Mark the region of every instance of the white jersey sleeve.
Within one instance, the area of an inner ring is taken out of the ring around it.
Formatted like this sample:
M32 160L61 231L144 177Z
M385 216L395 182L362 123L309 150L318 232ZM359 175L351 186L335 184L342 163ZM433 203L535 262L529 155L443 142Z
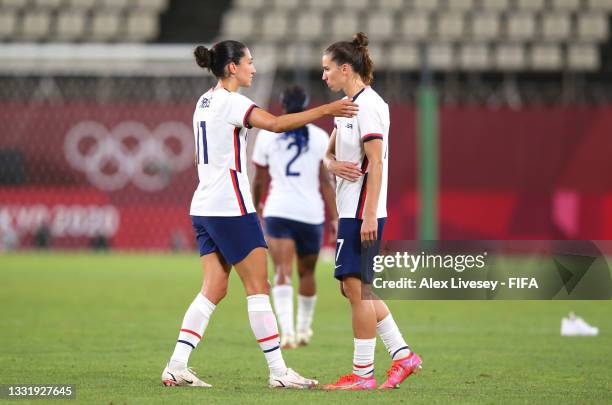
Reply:
M365 142L375 139L383 139L383 136L385 129L379 113L373 104L367 103L360 104L357 116L357 120L360 132L361 139Z
M269 155L268 148L269 140L273 138L269 132L262 129L258 134L256 139L252 157L252 160L255 165L265 167L269 166Z
M256 107L255 103L247 97L238 93L230 93L229 108L227 119L229 123L237 127L251 128L247 121L247 119L252 110Z

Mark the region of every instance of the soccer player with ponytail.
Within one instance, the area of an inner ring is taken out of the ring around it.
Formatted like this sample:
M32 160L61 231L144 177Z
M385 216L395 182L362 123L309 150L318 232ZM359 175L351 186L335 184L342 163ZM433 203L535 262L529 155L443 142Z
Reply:
M316 298L315 269L323 239L323 225L325 217L324 199L330 215L330 240L335 242L337 227L337 212L335 202L335 192L329 175L323 164L329 140L329 134L312 123L302 127L279 134L272 134L265 131L259 131L253 154L256 172L253 184L254 202L264 220L264 228L276 274L272 294L275 310L281 330L281 349L307 345L310 341ZM290 86L282 93L281 102L285 113L301 112L306 108L308 97L300 86ZM294 297L291 279L294 260L296 256L299 281L297 300L297 321L294 327ZM268 182L270 178L269 192L264 206L262 201Z
M374 357L377 332L392 358L392 364L387 373L388 379L378 388L395 388L410 375L421 370L421 359L406 343L385 303L375 297L364 299L362 288L371 282L371 274L362 274L360 263L362 243L368 244L381 239L387 215L386 206L387 194L390 120L388 104L370 87L373 77L373 63L368 52L368 37L362 32L356 34L351 42L343 41L332 44L325 51L322 58L323 73L322 78L333 92L342 91L348 99L359 105L359 113L354 117L336 117L326 157L327 169L337 176L336 199L339 216L335 276L340 282L341 293L349 300L351 306L354 341L353 371L324 388L339 390L360 390L377 388L374 376Z
M173 354L161 377L162 383L167 386L188 386L209 387L211 385L199 379L188 365L189 356L203 338L213 311L226 294L230 269L235 268L245 288L249 321L254 335L267 361L269 369L269 386L277 388L311 388L317 385L317 381L305 378L286 366L281 353L277 323L270 304L267 271L266 244L252 200L246 168L246 137L248 128L256 127L275 132L282 132L301 127L324 116L352 117L358 109L354 103L342 100L298 113L275 116L258 107L248 98L236 92L241 87L249 87L256 71L250 51L243 43L229 40L220 42L210 49L199 45L194 52L197 64L213 73L218 80L217 84L200 97L195 108L193 123L197 170L199 182L192 199L190 213L199 248L204 278L202 287L185 314Z

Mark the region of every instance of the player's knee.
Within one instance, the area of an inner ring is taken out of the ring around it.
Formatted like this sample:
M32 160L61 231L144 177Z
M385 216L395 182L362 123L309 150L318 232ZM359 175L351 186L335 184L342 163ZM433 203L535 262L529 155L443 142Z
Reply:
M344 288L342 282L339 285L340 291L342 296L345 296L343 297L348 298L348 295L347 297L345 290L344 292Z
M351 302L356 301L361 301L361 287L359 284L351 283L346 283L342 282L342 287L343 295L351 301Z
M277 269L275 277L275 285L283 285L290 284L291 282L291 275L290 268L288 268L284 266L278 266Z
M212 289L203 289L202 291L202 295L203 295L212 303L216 305L221 301L224 299L227 294L227 285L223 286L220 286L216 288Z

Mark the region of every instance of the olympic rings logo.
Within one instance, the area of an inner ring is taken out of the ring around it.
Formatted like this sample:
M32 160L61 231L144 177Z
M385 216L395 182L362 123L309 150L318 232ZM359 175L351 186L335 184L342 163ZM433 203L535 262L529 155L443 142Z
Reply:
M122 189L130 182L140 189L146 191L157 191L167 187L173 174L185 170L193 163L194 149L192 132L188 126L180 122L167 122L160 124L152 133L143 123L132 121L122 122L110 130L100 123L92 121L84 121L73 126L66 135L64 143L65 156L70 165L77 170L84 172L91 183L100 189L110 191Z

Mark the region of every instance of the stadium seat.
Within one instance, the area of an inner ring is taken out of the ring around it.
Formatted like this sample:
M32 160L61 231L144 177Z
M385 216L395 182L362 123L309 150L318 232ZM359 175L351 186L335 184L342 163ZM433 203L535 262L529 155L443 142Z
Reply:
M307 0L306 3L309 8L314 10L323 11L328 10L334 7L334 0Z
M356 11L360 11L368 9L370 6L370 1L368 0L340 0L339 3L346 9Z
M573 44L568 46L566 63L568 68L573 71L594 71L600 68L600 58L599 51L596 45L592 44Z
M544 0L514 0L516 1L515 5L518 10L535 12L540 11L544 9L546 5Z
M100 7L105 9L109 11L121 11L127 8L132 4L132 0L102 0L98 2L98 3Z
M419 68L419 53L418 48L414 45L396 43L391 46L388 58L388 68L395 70L414 70Z
M170 0L131 0L135 8L148 10L155 11L160 13L167 9Z
M279 66L285 68L290 68L292 69L298 66L308 69L321 69L321 54L322 56L321 46L303 42L301 43L293 43L287 46L282 46L282 49L280 53L283 56L278 59Z
M10 10L3 10L0 14L0 39L11 39L15 34L17 26L17 15Z
M117 12L99 11L92 16L91 25L91 31L89 34L91 40L96 41L107 41L114 40L117 36L121 27L121 17Z
M127 16L125 26L125 31L124 35L126 40L140 42L155 39L159 33L159 15L155 12L145 13L139 10L137 10L132 12Z
M41 9L51 10L56 9L63 5L64 1L65 0L34 0L33 4L36 8Z
M438 38L442 40L447 40L451 41L460 39L464 34L465 25L463 15L462 13L452 12L445 12L447 13L438 14L436 21L436 33Z
M22 20L20 38L24 40L39 40L48 37L51 25L51 14L47 11L35 10L24 13Z
M359 19L357 14L352 12L347 11L342 13L336 14L332 17L331 26L331 35L334 40L347 40L351 39L354 34L359 31L362 30Z
M232 10L223 15L221 27L221 38L234 38L238 40L242 40L250 37L254 34L255 28L255 19L250 12L242 10Z
M386 69L388 66L387 53L384 46L379 44L375 43L368 46L368 51L375 65L375 69Z
M64 9L57 14L54 34L55 40L62 41L73 41L82 38L85 32L86 22L86 16L82 10Z
M429 65L431 69L444 71L454 69L455 67L455 53L452 44L448 43L431 43L427 45L427 56Z
M322 13L314 10L308 10L298 14L295 26L296 30L296 36L297 40L312 41L322 40L324 33L324 25Z
M580 40L585 41L601 41L607 39L609 31L608 28L608 16L605 14L592 12L579 15L577 21L577 35Z
M525 48L519 44L497 44L493 53L493 62L498 70L507 71L516 71L525 69L527 64Z
M378 11L371 14L368 14L365 26L366 28L366 32L371 39L377 41L383 41L392 38L395 32L394 21L393 15L391 13L384 11Z
M602 11L611 12L612 10L612 0L587 0L587 4L589 9L591 10Z
M481 6L484 10L493 11L505 11L509 9L510 9L510 0L481 0Z
M271 9L274 10L280 11L281 10L286 10L284 11L292 10L298 8L300 4L300 0L271 0Z
M239 10L257 10L265 8L265 0L233 0L232 5L232 9L236 11Z
M470 24L471 36L474 40L481 41L487 41L495 39L500 36L500 19L497 13L493 12L480 12L472 15Z
M383 10L390 12L394 12L403 10L404 5L404 1L402 0L376 0L378 1L373 0L375 5L378 9Z
M440 1L438 0L413 0L413 7L415 10L428 11L434 11L440 8Z
M562 67L562 56L561 47L557 44L534 44L531 49L531 68L534 70L560 70Z
M509 0L481 0L482 8L486 10L493 11L497 11L499 12L508 10L510 8L509 4Z
M542 39L552 41L561 41L569 39L571 36L571 20L569 14L556 12L556 13L547 14L542 16L541 27L542 32L541 33Z
M525 41L534 38L536 33L536 20L534 14L526 12L516 12L508 15L506 23L506 37L511 40L520 41Z
M260 39L267 41L277 41L286 38L288 35L290 26L289 21L289 15L284 11L275 11L273 12L265 13L262 18L260 28Z
M24 8L29 5L29 0L1 0L1 2L0 3L3 9L8 9L15 10Z
M423 12L408 12L403 14L400 24L400 30L402 37L408 40L413 41L425 39L430 35L431 27L430 19L428 14Z
M97 0L67 0L67 7L74 10L89 10L95 7L97 3Z
M486 44L478 43L464 43L459 50L459 64L462 69L469 71L483 71L491 68L491 61L489 49Z
M553 10L564 11L571 12L579 9L581 4L581 0L551 0L551 6Z
M475 0L448 0L447 4L447 8L451 10L457 11L466 12L473 10L475 6Z

